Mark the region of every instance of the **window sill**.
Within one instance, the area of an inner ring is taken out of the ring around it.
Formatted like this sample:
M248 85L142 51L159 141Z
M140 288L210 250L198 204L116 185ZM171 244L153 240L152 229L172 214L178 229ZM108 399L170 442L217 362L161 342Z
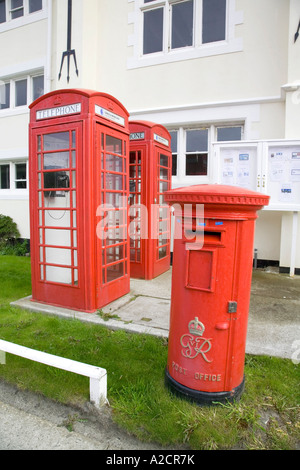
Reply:
M0 24L0 33L1 33L30 24L47 18L47 11L45 8L44 10L26 15L16 19L10 20Z
M27 104L26 106L22 106L14 108L8 108L0 110L0 118L4 117L3 118L11 116L26 114L29 114L29 109Z
M171 51L167 53L163 52L140 56L141 57L135 56L127 60L127 68L131 69L151 66L181 61L218 55L243 51L243 42L241 37L230 41L222 41L206 44L193 48L189 47Z
M29 193L28 189L23 189L15 190L17 189L12 190L4 189L0 189L0 200L29 200Z

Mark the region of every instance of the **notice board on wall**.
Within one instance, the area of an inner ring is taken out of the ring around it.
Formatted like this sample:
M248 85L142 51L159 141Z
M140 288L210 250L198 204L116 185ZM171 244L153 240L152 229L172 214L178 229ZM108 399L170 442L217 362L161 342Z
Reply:
M278 144L268 143L266 151L267 167L266 189L269 193L271 197L271 204L285 210L300 210L300 143L292 145L290 144Z
M213 183L225 184L242 187L270 195L270 203L266 210L300 211L300 141L272 140L273 141L230 142L214 143Z

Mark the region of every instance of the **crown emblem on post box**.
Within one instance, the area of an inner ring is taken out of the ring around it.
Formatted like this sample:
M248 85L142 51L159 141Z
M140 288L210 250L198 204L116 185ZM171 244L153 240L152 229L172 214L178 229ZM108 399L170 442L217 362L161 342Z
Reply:
M198 320L198 317L194 317L196 318L190 322L188 326L189 330L190 333L196 336L202 336L205 330L205 325L204 327L203 323Z

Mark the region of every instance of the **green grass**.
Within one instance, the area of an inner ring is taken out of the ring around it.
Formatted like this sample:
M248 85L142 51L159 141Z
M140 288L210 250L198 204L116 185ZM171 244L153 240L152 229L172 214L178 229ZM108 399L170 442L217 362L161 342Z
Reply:
M106 368L108 372L108 396L114 420L121 426L142 440L159 442L163 445L184 446L193 449L293 449L299 448L300 438L299 405L299 366L286 359L247 355L245 364L246 386L240 402L231 405L203 408L180 399L169 393L164 384L164 374L167 358L167 341L149 336L126 333L122 331L113 331L101 326L82 323L76 320L64 320L11 307L9 302L31 294L30 259L25 257L0 256L0 338L35 349ZM0 365L0 378L21 388L31 390L63 403L83 403L89 400L89 382L87 378L7 354L5 365Z

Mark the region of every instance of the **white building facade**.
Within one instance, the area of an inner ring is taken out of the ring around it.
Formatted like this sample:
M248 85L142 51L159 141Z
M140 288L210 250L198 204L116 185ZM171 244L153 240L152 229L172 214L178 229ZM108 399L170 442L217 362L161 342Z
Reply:
M231 141L233 150L249 156L255 146L255 161L268 158L268 150L261 154L260 149L289 144L294 156L293 171L298 171L297 151L300 139L300 40L297 36L300 14L300 0L0 0L0 80L2 84L0 98L0 213L9 215L17 222L23 238L29 238L28 151L28 105L38 96L49 91L66 88L88 88L108 93L116 97L129 110L130 118L153 121L164 125L171 132L173 156L173 187L221 182L222 168L216 163L222 145ZM300 200L298 176L294 176L292 193L295 198L290 201L279 200L268 209L262 211L256 225L255 247L259 259L278 262L283 271L293 266L300 271L300 222L298 215ZM264 190L270 173L262 174L256 167L252 189ZM64 51L69 51L70 65L68 73L67 56L62 64ZM278 157L277 167L286 163ZM283 179L277 184L291 183Z

